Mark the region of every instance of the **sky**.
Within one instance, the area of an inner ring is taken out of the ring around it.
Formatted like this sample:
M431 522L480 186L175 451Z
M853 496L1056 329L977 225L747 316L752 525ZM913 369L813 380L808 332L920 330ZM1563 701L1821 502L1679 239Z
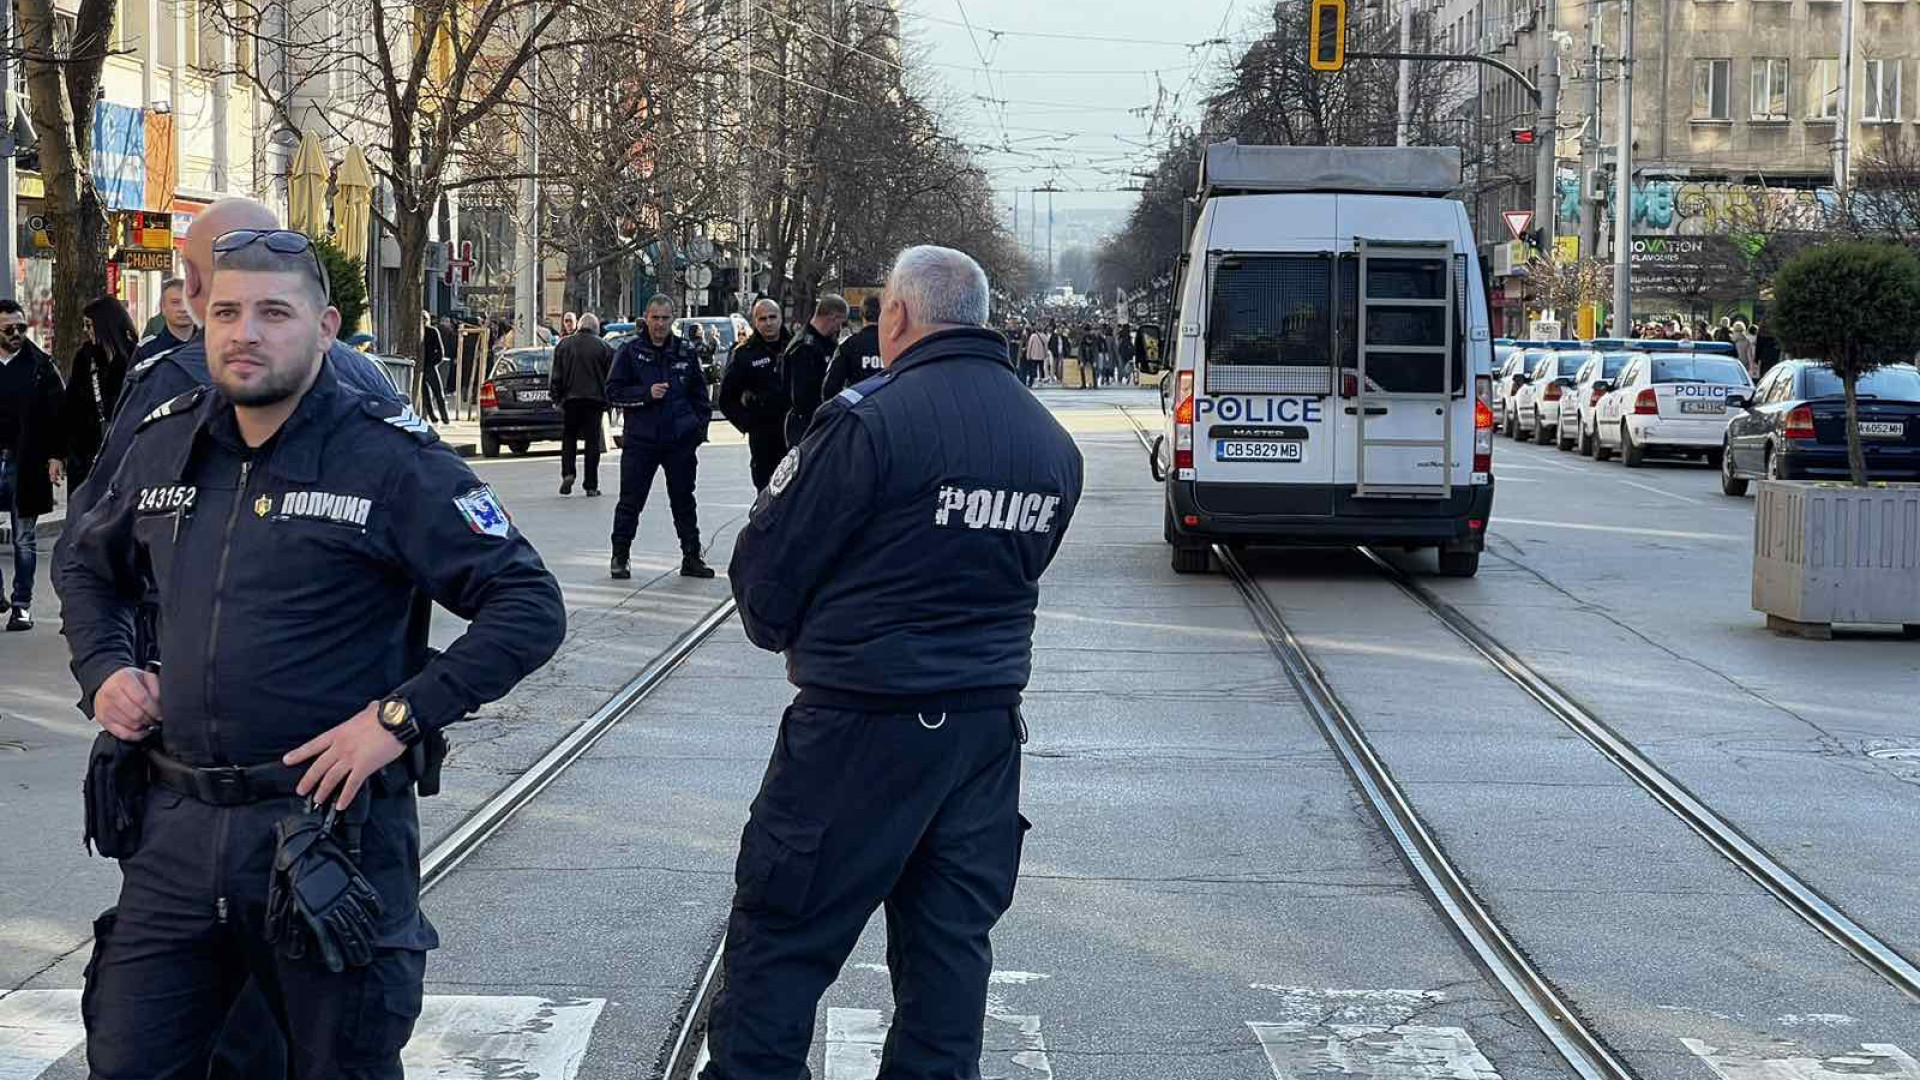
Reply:
M1203 44L1211 39L1242 37L1248 18L1267 0L900 0L903 32L955 101L949 115L994 177L1000 203L1011 208L1016 190L1055 185L1055 209L1126 209L1138 194L1111 190L1140 183L1130 172L1149 169L1159 147L1164 146L1172 113L1193 122L1210 73L1231 54L1232 46ZM1023 214L1031 196L1020 195Z

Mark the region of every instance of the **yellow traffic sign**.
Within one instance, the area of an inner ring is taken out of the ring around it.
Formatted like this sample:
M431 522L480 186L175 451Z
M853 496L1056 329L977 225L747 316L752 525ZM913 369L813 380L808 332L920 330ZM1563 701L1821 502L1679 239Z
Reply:
M1309 62L1312 69L1318 71L1339 71L1344 67L1347 24L1347 0L1311 0L1309 36L1310 51Z

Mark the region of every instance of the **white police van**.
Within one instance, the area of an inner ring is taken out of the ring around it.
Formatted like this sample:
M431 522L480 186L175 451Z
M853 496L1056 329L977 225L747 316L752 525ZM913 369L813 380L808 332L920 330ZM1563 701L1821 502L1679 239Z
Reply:
M1166 428L1151 457L1166 490L1165 532L1176 572L1204 572L1211 543L1435 547L1444 575L1475 574L1492 503L1491 341L1485 292L1465 207L1448 196L1461 180L1459 151L1440 148L1334 148L1225 145L1207 147L1172 337L1174 353Z

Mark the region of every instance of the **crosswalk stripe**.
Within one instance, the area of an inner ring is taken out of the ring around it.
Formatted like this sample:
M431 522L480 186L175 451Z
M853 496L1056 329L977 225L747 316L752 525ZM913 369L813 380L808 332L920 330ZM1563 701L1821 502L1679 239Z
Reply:
M84 1028L80 1020L80 990L42 990L38 991L17 991L0 998L0 1080L35 1080L48 1068L84 1041Z
M428 995L412 1039L402 1055L407 1080L477 1080L507 1076L570 1080L577 1074L606 1000L531 996ZM34 1080L84 1042L79 990L19 991L0 999L0 1080Z
M1329 1075L1369 1077L1379 1080L1500 1080L1499 1075L1463 1028L1398 1025L1390 1028L1341 1024L1268 1023L1249 1020L1248 1025L1264 1050L1276 1080L1296 1080Z
M986 1014L980 1076L1002 1080L1052 1080L1053 1075L1039 1016L990 1012ZM824 1065L824 1080L876 1080L878 1074L890 1019L876 1009L829 1008L827 1018L827 1036Z
M1681 1042L1721 1080L1845 1080L1866 1075L1893 1080L1920 1080L1920 1062L1895 1045L1872 1043L1860 1045L1860 1052L1817 1058L1796 1055L1794 1043L1777 1043L1751 1049L1718 1047L1696 1039L1682 1038Z

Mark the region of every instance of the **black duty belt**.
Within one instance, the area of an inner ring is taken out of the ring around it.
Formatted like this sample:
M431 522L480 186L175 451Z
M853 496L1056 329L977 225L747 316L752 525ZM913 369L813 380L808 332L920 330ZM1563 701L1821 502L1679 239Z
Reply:
M224 807L246 805L271 799L297 796L296 787L307 770L274 762L251 766L193 767L176 761L150 749L148 755L153 782L161 787L213 806Z

